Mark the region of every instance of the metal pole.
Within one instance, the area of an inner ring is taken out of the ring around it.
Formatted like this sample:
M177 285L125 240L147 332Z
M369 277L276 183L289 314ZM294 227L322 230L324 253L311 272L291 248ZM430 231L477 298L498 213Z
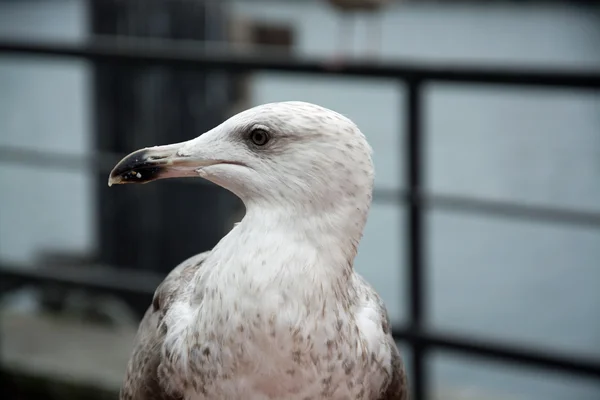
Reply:
M410 329L417 335L412 342L412 371L413 375L412 384L412 389L415 400L427 400L427 369L425 365L425 345L418 335L423 331L425 290L423 277L424 273L424 226L423 205L421 201L421 197L423 182L423 142L421 124L421 100L422 80L411 77L407 82L407 127L405 148L406 166L406 182L408 194L408 212L406 226L406 231L408 243L408 259L409 263L408 276L408 292L410 296Z

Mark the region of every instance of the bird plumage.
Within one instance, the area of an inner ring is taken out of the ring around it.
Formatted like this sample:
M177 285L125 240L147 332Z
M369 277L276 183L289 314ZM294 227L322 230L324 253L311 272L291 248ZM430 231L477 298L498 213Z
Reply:
M202 176L238 194L246 206L246 216L212 250L193 257L176 267L156 290L153 302L141 323L121 394L121 400L288 399L307 399L406 400L408 395L405 373L399 353L392 336L386 308L375 290L353 270L353 263L371 202L373 175L370 146L356 125L342 115L315 105L299 102L284 102L260 106L236 115L216 128L188 142L146 149L128 156L116 166L110 178L112 183L143 182L173 176ZM270 141L263 143L265 133Z
M163 323L164 316L173 302L185 287L184 283L189 281L200 267L210 252L206 251L186 260L175 268L158 287L155 293L152 304L148 309L140 324L122 388L120 394L120 400L181 400L185 398L181 395L168 391L164 381L169 379L160 368L163 356L162 351L167 327ZM381 322L381 328L385 336L385 345L391 354L390 363L391 367L381 387L378 397L373 397L369 400L408 400L408 383L401 356L391 335L391 327L386 308L382 300L369 284L356 274L359 297L364 304L369 304L378 315ZM343 367L348 368L349 364Z
M120 400L179 400L183 397L173 394L168 394L161 382L159 374L159 367L161 363L161 353L165 335L164 316L170 306L184 286L184 282L190 280L210 252L207 251L187 259L172 270L158 287L155 292L152 302L141 321L134 342L133 351L127 366L125 378L120 391Z

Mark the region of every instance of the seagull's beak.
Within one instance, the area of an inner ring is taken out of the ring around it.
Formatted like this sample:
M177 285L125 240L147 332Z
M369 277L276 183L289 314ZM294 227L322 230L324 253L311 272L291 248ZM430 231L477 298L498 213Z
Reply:
M203 167L229 162L208 157L206 152L189 152L190 145L198 144L199 137L195 140L168 145L141 149L126 156L114 167L109 176L108 185L134 183L146 183L160 179L182 177L199 177L198 170Z
M186 157L178 156L178 151L183 143L160 146L138 150L126 156L114 167L109 176L108 185L132 183L147 183L156 180L171 177L181 177L194 175L194 170L190 162L190 157Z

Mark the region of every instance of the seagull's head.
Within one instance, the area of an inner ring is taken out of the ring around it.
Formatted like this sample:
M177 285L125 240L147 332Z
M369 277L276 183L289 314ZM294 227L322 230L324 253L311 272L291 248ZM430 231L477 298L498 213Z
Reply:
M371 149L362 133L352 121L339 113L313 104L295 101L265 104L247 110L235 115L213 129L189 141L138 150L123 158L110 173L108 184L143 183L173 177L202 177L229 190L241 198L247 207L256 204L272 207L295 205L304 210L315 208L325 210L338 205L359 209L366 214L370 205L373 183L373 167L371 157Z

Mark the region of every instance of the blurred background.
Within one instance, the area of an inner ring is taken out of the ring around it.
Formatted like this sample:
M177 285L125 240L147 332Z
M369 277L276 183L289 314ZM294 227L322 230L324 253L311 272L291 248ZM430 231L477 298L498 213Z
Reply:
M214 246L243 216L243 206L231 193L200 180L167 180L149 185L107 186L108 172L123 155L142 147L175 142L195 137L242 109L271 101L300 100L317 103L347 115L361 127L374 149L376 197L355 267L378 290L388 307L394 326L402 326L408 319L406 210L398 194L405 186L406 85L396 80L256 71L236 73L94 62L76 58L46 57L0 52L0 391L11 399L74 399L115 398L125 370L137 324L160 280L181 260ZM426 192L443 199L487 201L518 210L554 209L573 217L553 221L530 217L527 212L485 213L431 206L426 219L426 326L432 330L517 344L550 352L600 359L600 91L432 82L423 87L424 178ZM600 6L589 1L391 1L355 10L345 9L342 1L310 0L103 0L0 0L0 40L78 46L107 43L186 46L192 51L317 60L337 65L356 62L377 64L415 62L436 67L450 65L600 71ZM600 400L600 380L431 351L425 362L431 399L529 400ZM411 348L400 342L408 365Z

